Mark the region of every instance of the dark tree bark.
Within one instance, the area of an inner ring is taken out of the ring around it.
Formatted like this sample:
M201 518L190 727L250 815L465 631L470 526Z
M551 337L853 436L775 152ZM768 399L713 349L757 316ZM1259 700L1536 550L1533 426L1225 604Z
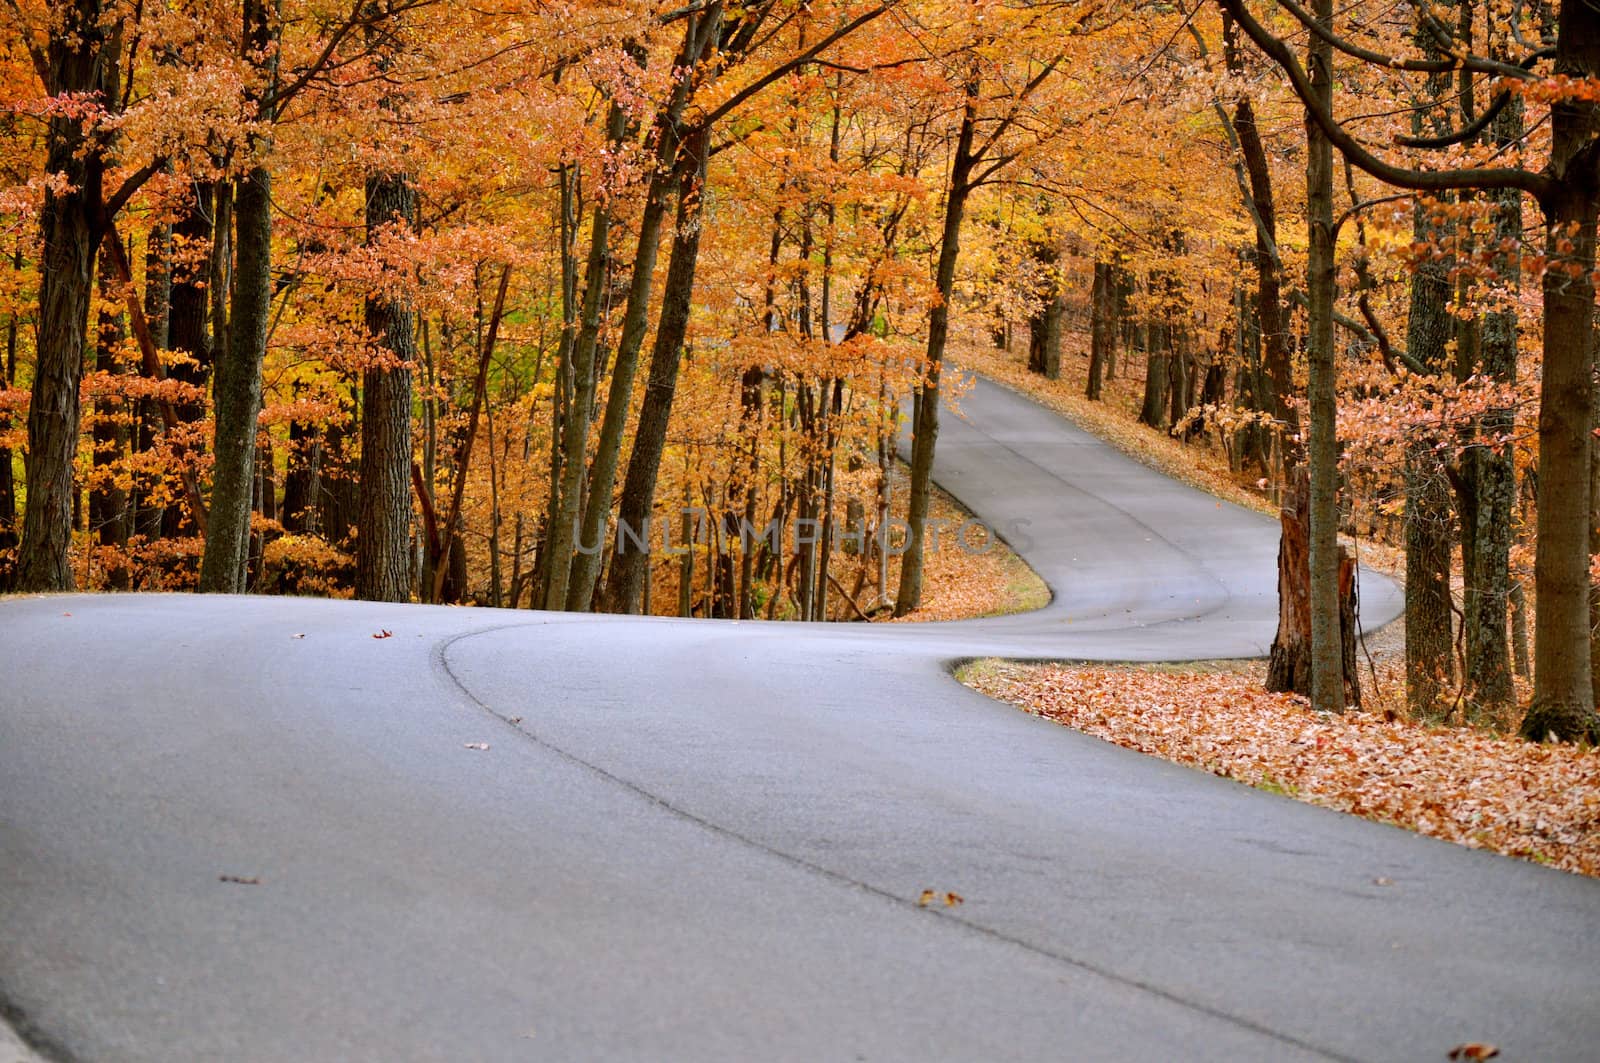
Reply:
M1338 557L1338 449L1336 437L1336 357L1333 328L1336 271L1333 220L1333 169L1331 140L1309 112L1306 117L1307 145L1307 217L1309 236L1307 283L1310 305L1308 328L1309 490L1309 548L1312 667L1311 702L1316 711L1341 712L1346 707L1339 634ZM1331 105L1333 86L1331 45L1313 35L1309 60L1313 92L1323 110ZM1333 0L1314 0L1315 16L1324 26L1332 27Z
M1443 702L1454 679L1450 576L1453 525L1446 471L1438 450L1443 441L1426 432L1408 444L1404 469L1406 574L1405 595L1407 705L1414 717L1440 722L1448 708ZM1413 266L1406 343L1411 359L1428 373L1447 371L1448 350L1453 337L1451 259L1427 253ZM1450 235L1448 226L1435 220L1428 205L1419 202L1413 209L1413 242L1430 248ZM1427 78L1427 96L1438 112L1451 90L1451 74L1442 71ZM1436 58L1440 53L1429 32L1419 27L1415 36L1425 55ZM1425 129L1421 111L1413 116L1413 133L1440 133L1440 129Z
M271 237L270 172L259 164L235 185L234 202L237 230L237 265L229 316L228 345L216 362L214 391L216 415L212 496L198 590L211 593L242 593L245 589L258 415L261 403L262 371L271 302Z
M19 540L18 535L13 452L7 447L0 447L0 593L10 591L14 573L14 552ZM15 316L9 316L7 321L5 361L0 366L0 387L9 388L13 386L18 342L18 328ZM10 428L9 416L0 417L0 433Z
M580 544L595 544L604 541L640 352L647 332L656 261L667 200L679 170L677 162L680 128L693 84L686 72L676 81L671 97L656 118L651 134L656 163L650 178L638 227L632 274L622 328L614 356L611 382L594 460L590 468L588 494L581 531ZM677 71L693 70L717 38L722 10L719 5L704 16L690 16L686 21L684 40L674 64ZM601 551L583 549L573 559L566 606L575 612L589 609L601 569Z
M1159 310L1149 314L1144 327L1146 363L1144 396L1139 417L1140 423L1157 429L1167 427L1168 390L1171 378L1168 363L1170 352L1167 323ZM1153 290L1158 288L1157 279L1152 275L1151 286Z
M357 521L359 506L358 466L350 454L349 425L356 422L352 406L346 406L344 415L349 421L334 421L327 426L320 449L316 521L318 530L327 541L337 546L346 546Z
M172 225L160 224L151 229L146 248L144 314L153 344L158 349L170 348L169 323L172 276ZM142 474L136 481L130 502L130 532L148 542L160 536L166 506L153 500L153 486L159 482L159 474ZM160 403L153 399L142 399L137 402L134 435L134 450L145 455L154 448L163 426Z
M269 145L265 134L256 134L249 148L257 156L234 186L233 202L236 230L236 257L226 343L216 367L213 487L198 589L209 593L243 593L248 557L258 414L261 406L262 370L269 324L272 288L271 259L272 212L270 172L260 158ZM243 11L245 37L265 65L264 73L271 80L276 72L274 37L278 23L275 0L245 0ZM271 123L273 106L270 86L259 103L259 114L264 123Z
M115 397L103 396L96 400L91 432L94 479L89 495L89 526L100 546L120 548L126 547L130 530L128 520L128 491L117 482L116 465L125 462L130 439L127 401ZM115 376L125 371L118 351L128 335L123 315L110 313L103 305L98 316L95 350L95 370ZM118 562L106 574L107 587L117 590L128 590L130 573L126 565ZM110 272L103 253L99 267L102 296L109 296L106 287Z
M701 231L702 196L709 151L710 130L702 125L691 131L682 146L683 176L680 181L676 225L646 389L619 508L619 524L606 591L606 612L637 613L649 572L649 551L627 547L625 528L647 534L661 458L663 452L691 307Z
M1029 318L1029 344L1028 365L1030 370L1052 380L1060 378L1061 349L1066 303L1061 291L1061 281L1058 271L1060 250L1053 242L1031 242L1034 261L1044 278L1043 292L1039 292L1040 306Z
M1240 96L1232 119L1249 182L1251 204L1256 225L1256 241L1252 258L1258 272L1255 307L1262 351L1262 363L1271 383L1269 411L1290 437L1298 432L1297 414L1291 402L1294 392L1286 322L1281 290L1281 267L1276 240L1276 215L1270 168L1250 97ZM1238 26L1225 12L1223 25L1226 64L1233 75L1244 74L1243 62L1238 49Z
M611 279L612 268L609 238L611 221L610 200L604 196L598 200L591 216L590 245L586 266L579 329L571 354L574 400L563 425L561 446L564 456L559 487L559 505L554 508L546 548L550 558L543 607L554 611L573 607L567 599L574 562L574 534L581 515L586 456L597 375L595 370L603 297ZM625 110L613 103L608 119L608 140L618 144L626 138L630 126Z
M1470 537L1472 558L1462 566L1472 575L1465 585L1464 615L1468 712L1477 722L1500 722L1514 697L1507 625L1511 586L1509 563L1516 490L1513 448L1509 441L1515 426L1514 411L1506 409L1487 412L1478 424L1479 442L1469 453L1467 473L1475 499L1473 533ZM1482 331L1482 371L1498 382L1514 383L1517 373L1518 326L1514 307L1495 309L1484 315ZM1505 246L1515 247L1522 234L1522 194L1514 189L1495 192L1495 239ZM1523 104L1516 98L1507 104L1492 126L1494 142L1505 146L1520 141L1523 134ZM1515 252L1496 251L1492 260L1497 273L1514 290L1520 283L1520 259Z
M1556 182L1541 203L1546 216L1549 265L1543 278L1545 357L1541 388L1534 653L1535 693L1521 730L1526 737L1600 740L1600 721L1596 718L1590 657L1588 492L1591 434L1590 388L1594 364L1594 319L1597 205L1600 201L1600 103L1573 100L1553 107L1550 171ZM1558 15L1555 73L1581 79L1600 76L1600 8L1577 0L1563 0Z
M1042 307L1030 318L1029 369L1051 380L1060 379L1061 352L1066 310L1066 299L1052 289Z
M211 334L208 292L211 286L206 263L179 263L172 272L167 328L170 348L188 357L169 366L168 377L193 386L196 397L193 401L173 403L177 419L186 424L196 424L206 416L204 395L210 383L214 360L214 348ZM226 241L226 234L218 235L213 228L217 186L210 182L195 182L191 187L191 202L174 227L174 235L188 248L210 248L215 238ZM169 538L196 533L191 514L187 523L182 507L168 506L163 515L161 534ZM180 461L188 460L182 451L174 456Z
M1312 591L1309 542L1311 517L1309 484L1304 465L1286 487L1285 503L1280 513L1281 530L1278 565L1280 610L1279 628L1270 650L1266 690L1311 696L1314 668L1311 607ZM1357 614L1356 564L1342 547L1338 550L1336 584L1339 608L1339 619L1337 655L1341 666L1343 696L1346 704L1360 705L1361 694L1356 662Z
M298 534L318 532L318 499L320 491L322 449L320 433L313 423L297 419L290 422L283 500L281 509L282 521L286 531Z
M382 360L364 369L360 472L361 492L357 522L356 597L365 600L400 602L411 598L410 546L411 532L410 472L412 457L411 422L412 391L411 366L416 357L414 314L406 299L385 295L367 298L364 325ZM386 226L398 225L411 230L416 224L417 196L409 177L401 172L369 176L366 183L366 222L370 244Z
M1086 387L1086 397L1092 401L1099 401L1102 394L1104 371L1115 342L1112 267L1110 261L1095 261L1091 294L1091 352Z
M1168 361L1169 424L1174 432L1187 416L1193 383L1192 358L1186 327L1170 324L1165 329L1170 345Z
M25 460L27 489L15 585L19 591L71 590L74 584L68 557L73 515L73 468L80 428L79 387L90 303L93 265L100 238L104 162L101 145L92 139L81 117L58 113L49 119L46 134L46 173L62 180L46 185L40 217L41 248L37 353L28 420L28 449ZM103 5L97 0L79 0L60 5L63 24L46 45L49 94L77 93L89 96L102 89L107 65Z
M930 311L925 374L915 409L907 520L911 544L901 558L900 579L893 612L896 617L915 611L921 604L924 563L924 538L931 488L931 474L939 424L940 384L943 357L948 337L950 304L959 252L960 228L972 186L972 174L978 161L973 150L978 117L978 85L974 82L966 86L966 99L952 159L935 280L938 299Z

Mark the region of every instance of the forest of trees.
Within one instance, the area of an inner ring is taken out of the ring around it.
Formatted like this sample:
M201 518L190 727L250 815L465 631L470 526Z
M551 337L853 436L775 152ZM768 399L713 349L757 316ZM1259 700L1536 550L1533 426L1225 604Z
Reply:
M922 544L947 367L967 345L1014 345L1036 374L1060 377L1064 350L1087 352L1084 396L1135 381L1143 424L1225 458L1283 511L1280 628L1268 680L1334 712L1355 696L1350 535L1405 551L1408 702L1416 715L1598 740L1600 521L1594 304L1600 180L1600 12L1590 0L1459 0L1334 8L1330 0L1180 0L1176 3L830 0L446 4L423 0L6 0L0 7L0 251L0 591L104 589L318 594L531 608L818 620L915 613L923 594ZM890 569L879 536L902 489L909 547ZM740 535L773 522L816 522L814 542ZM689 552L646 552L629 533L653 520ZM896 456L897 416L905 403L914 442ZM866 528L865 547L835 546L839 527Z

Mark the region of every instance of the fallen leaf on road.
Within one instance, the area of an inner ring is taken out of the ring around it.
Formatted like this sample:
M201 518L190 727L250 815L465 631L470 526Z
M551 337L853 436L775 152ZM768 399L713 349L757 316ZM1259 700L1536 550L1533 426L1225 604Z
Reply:
M392 637L392 632L386 629L384 629L379 632L372 635L373 639L386 639Z
M480 742L470 742L464 744L464 748L471 750L487 751L490 747L488 743Z
M303 639L307 636L303 633L296 633L290 636L293 639Z
M1493 1058L1499 1055L1498 1049L1495 1045L1480 1043L1464 1043L1450 1050L1447 1057L1452 1060L1485 1060Z
M249 885L259 885L260 881L259 877L251 876L240 876L224 874L219 876L219 881L226 883Z
M931 903L937 896L934 890L926 889L922 891L917 903L921 907L925 907Z
M953 892L946 892L943 897L943 901L946 907L954 907L964 903L964 898L960 895Z

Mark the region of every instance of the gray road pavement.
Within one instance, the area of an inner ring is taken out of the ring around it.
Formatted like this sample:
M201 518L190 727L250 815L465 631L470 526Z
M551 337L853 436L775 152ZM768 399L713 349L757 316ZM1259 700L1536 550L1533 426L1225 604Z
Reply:
M1460 1041L1494 1041L1508 1060L1592 1059L1600 1036L1600 888L1594 882L1330 813L1119 749L978 697L949 679L948 661L972 655L1169 660L1261 653L1272 636L1274 523L1173 483L1117 455L1025 400L983 384L942 435L938 478L992 523L1029 520L1026 555L1057 592L1049 609L1019 617L923 626L781 625L578 616L279 599L113 596L0 601L0 1002L56 1055L85 1060L1435 1060ZM1369 577L1366 617L1376 624L1395 614L1394 587ZM963 895L960 907L918 907L924 889Z

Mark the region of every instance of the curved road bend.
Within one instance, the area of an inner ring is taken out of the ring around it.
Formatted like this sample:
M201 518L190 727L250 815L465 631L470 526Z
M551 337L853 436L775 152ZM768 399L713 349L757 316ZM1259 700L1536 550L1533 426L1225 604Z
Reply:
M1496 1042L1507 1060L1590 1059L1600 1038L1600 887L1594 882L1349 818L1126 751L983 699L948 678L952 657L1193 658L1263 653L1273 629L1274 523L1159 477L1008 391L981 384L941 437L938 478L989 522L1030 520L1028 557L1057 593L1045 611L990 620L920 626L776 625L463 610L290 599L108 596L0 602L0 991L6 1013L61 1058L88 1060L1429 1060L1468 1039ZM1366 616L1382 623L1398 608L1393 586L1368 578ZM960 907L917 906L924 889L963 895Z

